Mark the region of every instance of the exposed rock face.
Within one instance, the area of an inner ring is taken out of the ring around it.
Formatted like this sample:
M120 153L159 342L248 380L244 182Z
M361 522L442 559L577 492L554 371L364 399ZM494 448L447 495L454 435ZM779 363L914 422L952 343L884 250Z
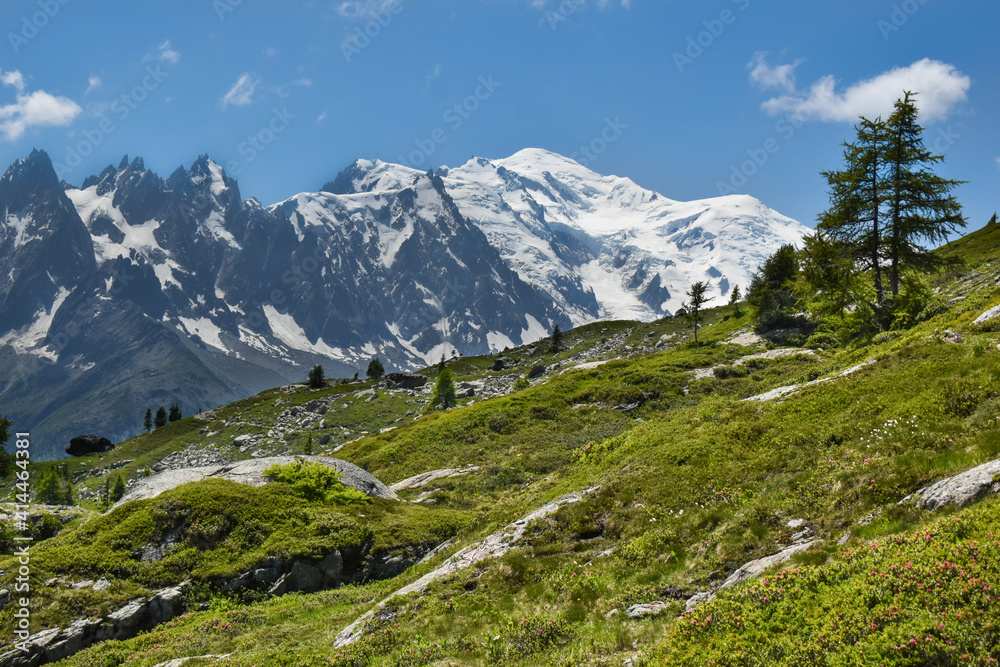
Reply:
M365 623L379 612L384 609L387 602L395 597L416 593L423 593L433 582L451 575L463 569L477 564L487 559L500 557L516 545L524 535L529 524L533 521L547 517L559 510L562 506L578 502L588 495L596 491L601 487L594 487L584 491L564 496L535 510L482 540L461 550L446 560L441 566L412 583L394 592L368 612L357 619L337 635L333 646L337 648L352 644L360 638Z
M100 453L113 450L116 445L106 438L98 436L94 434L88 434L75 437L70 440L70 444L65 449L66 453L75 457L83 456L94 453Z
M429 381L427 377L422 375L407 373L391 373L384 376L383 380L390 389L418 389L426 385Z
M1000 306L996 306L982 313L974 322L975 325L981 325L987 322L1000 316Z
M443 469L425 472L402 480L391 485L389 488L394 492L423 487L433 481L440 479L463 476L479 470L478 465L460 469Z
M396 494L373 476L356 465L342 460L318 456L280 456L247 460L227 465L169 470L137 481L115 506L131 500L151 498L183 484L210 478L220 478L254 486L261 486L269 481L263 474L264 470L274 465L286 465L301 460L318 462L335 469L340 475L340 479L343 484L361 491L372 497L387 499L397 499Z
M162 590L147 599L139 599L131 602L102 619L90 618L76 620L65 628L53 628L36 633L26 641L27 651L13 650L0 654L0 667L33 667L61 660L95 643L111 639L123 640L170 620L180 614L184 608L183 594L187 583L175 587Z
M979 499L990 493L1000 492L1000 460L994 460L971 469L963 473L940 481L922 489L904 499L901 504L913 500L919 508L932 511L951 505L962 506Z

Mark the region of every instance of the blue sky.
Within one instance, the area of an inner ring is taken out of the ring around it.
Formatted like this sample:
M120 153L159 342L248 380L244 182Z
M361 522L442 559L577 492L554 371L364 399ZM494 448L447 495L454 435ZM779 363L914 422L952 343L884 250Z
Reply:
M320 186L357 158L376 158L423 167L461 164L474 155L500 159L531 145L575 157L601 173L622 174L673 199L689 200L734 191L750 193L777 210L812 226L827 202L821 171L841 165L841 142L852 137L852 118L885 110L906 86L921 92L928 143L948 158L940 173L970 182L958 191L973 228L981 226L1000 205L1000 48L996 33L1000 11L994 3L970 0L841 0L835 3L750 0L395 0L344 1L196 0L127 3L98 0L4 0L0 15L0 162L5 166L36 148L47 150L66 180L75 184L129 154L164 176L206 152L238 177L243 195L269 204Z

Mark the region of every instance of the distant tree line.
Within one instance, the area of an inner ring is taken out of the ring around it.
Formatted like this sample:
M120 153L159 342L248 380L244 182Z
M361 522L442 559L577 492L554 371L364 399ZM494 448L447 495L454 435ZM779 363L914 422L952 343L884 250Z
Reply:
M181 409L178 404L172 404L168 410L161 404L154 415L151 408L147 408L144 416L143 427L146 432L151 431L153 427L158 428L179 420L183 417Z

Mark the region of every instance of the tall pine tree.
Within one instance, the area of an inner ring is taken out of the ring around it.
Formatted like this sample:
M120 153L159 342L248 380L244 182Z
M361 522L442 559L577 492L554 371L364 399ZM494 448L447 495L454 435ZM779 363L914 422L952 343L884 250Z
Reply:
M922 270L932 269L940 260L920 245L921 241L939 243L947 240L949 234L966 225L961 206L951 191L963 182L941 178L929 169L944 160L943 156L931 153L924 145L922 128L918 123L919 111L914 101L916 94L907 91L903 98L896 101L893 113L886 124L887 151L886 162L890 187L889 205L889 227L885 242L889 264L891 289L893 296L899 296L900 270L906 266Z
M159 428L166 425L168 420L168 415L166 409L162 406L160 406L157 411L155 415L154 424L156 428Z
M885 294L882 272L882 238L884 231L883 207L890 193L890 186L885 173L888 132L886 123L880 118L873 121L862 117L856 127L857 137L855 143L846 143L844 153L845 168L839 171L822 172L830 188L830 208L820 216L819 230L851 251L852 257L863 269L872 271L877 303L882 304Z
M695 343L698 344L698 331L699 323L703 315L702 311L706 303L711 300L706 295L708 285L703 281L697 281L691 285L690 289L686 294L688 301L681 306L687 309L687 319L692 322L693 326Z

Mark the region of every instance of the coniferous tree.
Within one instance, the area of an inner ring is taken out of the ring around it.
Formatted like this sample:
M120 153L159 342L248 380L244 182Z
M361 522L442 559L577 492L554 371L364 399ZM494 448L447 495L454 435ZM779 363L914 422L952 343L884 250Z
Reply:
M442 352L442 355L437 367L439 371L443 371L446 367L446 358L444 352Z
M430 407L432 408L437 407L446 410L457 405L457 396L454 382L451 370L447 368L440 372L434 390Z
M890 185L885 173L888 133L886 123L879 118L873 121L863 117L856 127L857 137L855 143L845 143L844 157L845 165L842 171L822 172L830 188L830 208L820 216L819 230L841 243L851 252L852 258L864 269L872 272L877 304L882 305L885 293L882 274L882 240L885 223L882 209L890 194Z
M123 498L126 492L127 488L125 481L121 474L119 474L111 490L110 497L112 503L117 502Z
M147 433L152 429L153 423L153 416L151 408L147 408L147 411L145 412L143 425L144 429Z
M712 299L706 297L707 285L704 281L696 281L690 288L686 294L688 301L682 305L687 311L687 319L693 324L695 343L698 344L698 327L703 315L702 310L705 304Z
M926 271L936 266L941 260L919 244L923 241L938 243L945 241L950 233L966 226L961 205L950 192L963 182L941 178L931 171L930 167L943 161L944 157L930 152L924 145L922 128L917 122L919 111L914 101L915 94L907 91L903 98L896 101L893 113L886 124L887 144L886 164L890 189L888 204L889 210L889 227L885 242L890 268L890 285L893 296L899 296L900 276L903 266Z
M378 356L370 361L370 363L367 369L366 374L369 379L376 381L380 380L383 376L385 372L384 367Z
M987 224L990 225L995 225L997 222L997 213L994 213L990 220L989 220Z
M731 292L729 303L734 309L734 317L741 317L741 312L739 307L739 303L742 298L741 291L739 285L735 285Z
M35 488L36 501L43 504L52 505L70 505L74 504L72 480L67 466L62 465L57 467L50 467L44 474Z
M7 452L4 446L9 438L9 430L11 422L4 418L0 418L0 479L5 479L14 472L15 466L15 456Z
M176 404L172 404L169 410L168 420L172 423L181 419L182 415L180 407Z
M157 411L155 415L154 424L156 428L159 428L166 425L168 420L167 410L162 406L160 406Z
M551 349L552 353L557 353L561 350L563 342L563 334L558 324L556 324L553 329L551 336Z
M801 277L797 290L805 301L810 312L817 317L836 316L843 320L848 309L857 304L859 292L856 288L857 270L848 250L843 243L829 238L817 231L803 238L803 249L799 253Z
M324 368L320 365L316 365L310 372L308 378L308 386L312 389L319 389L325 386Z
M752 311L755 325L758 329L767 330L785 324L791 320L791 316L798 300L793 290L792 284L798 273L799 267L796 252L793 246L786 244L766 259L764 264L753 277L747 292L747 301Z
M313 455L312 433L308 434L306 443L304 449L304 453L307 455Z
M104 482L103 489L101 497L101 504L103 509L106 510L110 507L111 502L110 498L111 494L110 481L108 477L105 477Z

